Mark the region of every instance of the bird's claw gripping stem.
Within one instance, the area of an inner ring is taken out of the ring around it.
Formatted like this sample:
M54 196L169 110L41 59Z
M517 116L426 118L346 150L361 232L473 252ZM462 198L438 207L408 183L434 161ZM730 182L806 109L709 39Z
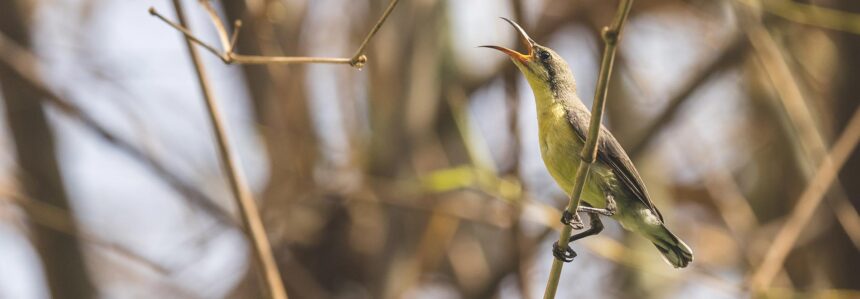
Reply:
M597 214L609 217L613 216L617 211L617 206L614 200L613 196L610 195L606 197L606 206L604 209L596 208L588 206L581 206L577 207L577 212L583 212L593 214Z
M606 209L602 209L590 207L584 207L582 206L577 209L579 211L577 212L593 213L603 215L609 217L613 216L615 212L615 208L613 206L610 210L610 208L608 205Z
M583 229L584 225L581 219L576 213L572 213L566 210L562 212L562 216L560 222L563 224L571 227L576 230Z
M570 243L583 238L599 234L604 228L603 224L598 214L592 213L588 213L591 227L587 230L572 236L568 238L568 245L563 248L556 241L553 245L553 254L555 258L563 262L571 262L576 255L576 254L570 247Z
M557 241L553 245L553 256L560 261L567 263L572 262L577 255L575 251L574 251L568 246L563 247L559 245Z

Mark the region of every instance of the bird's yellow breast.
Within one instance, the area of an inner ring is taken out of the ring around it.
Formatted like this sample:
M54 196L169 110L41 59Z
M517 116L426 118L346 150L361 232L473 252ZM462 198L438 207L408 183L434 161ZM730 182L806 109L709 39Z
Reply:
M554 101L549 91L535 91L537 106L540 148L543 160L550 174L561 188L569 195L573 187L577 171L581 162L580 155L584 142L575 132L567 117L565 109L561 104ZM606 205L603 193L599 187L599 183L605 180L607 175L611 175L611 170L595 162L592 167L583 192L583 200L596 207Z

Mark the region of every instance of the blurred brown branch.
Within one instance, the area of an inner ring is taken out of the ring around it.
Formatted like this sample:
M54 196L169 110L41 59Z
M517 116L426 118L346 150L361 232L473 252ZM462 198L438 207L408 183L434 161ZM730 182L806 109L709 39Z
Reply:
M748 20L747 38L750 42L761 65L765 71L777 96L780 112L786 115L788 120L786 136L794 142L799 150L798 158L804 175L808 181L812 179L814 169L825 158L829 141L822 132L821 126L813 115L815 110L807 103L800 85L775 39L759 21ZM827 196L830 200L830 207L856 248L860 249L860 216L851 204L838 177L828 191Z
M368 58L363 54L369 42L378 31L400 0L392 0L381 16L364 39L352 57L348 58L306 57L266 56L246 55L234 53L235 44L238 38L241 21L237 20L234 24L234 31L229 39L225 26L208 0L201 0L200 2L208 13L218 34L222 49L220 50L196 37L185 25L174 23L156 11L154 7L149 8L150 13L185 35L188 40L201 46L218 57L226 64L286 64L309 63L348 64L353 67L360 69L366 64Z
M17 45L4 35L0 34L0 61L14 71L40 94L35 99L45 102L56 107L61 113L80 122L84 128L92 132L122 152L141 163L172 188L184 196L183 198L193 205L204 210L218 221L231 226L238 226L237 222L222 208L216 204L215 200L171 171L168 167L153 157L144 150L125 138L113 133L102 125L92 116L74 104L48 88L37 76L36 70L42 68L42 64L33 54Z
M844 154L837 151L841 142L849 142L843 139L851 137L853 119L827 155L825 140L805 103L801 90L775 41L768 31L758 21L749 21L747 35L763 67L773 84L783 107L800 139L799 146L808 157L802 165L818 165L816 171L810 174L809 185L798 202L793 212L771 246L761 266L755 271L750 280L753 290L760 291L769 286L808 221L822 200L825 193L831 194L840 206L851 208L843 212L838 209L834 211L852 240L860 237L850 235L858 229L851 227L858 223L856 212L848 201L835 173L831 178L827 171L837 172L853 150L853 144L843 145L852 148L843 157L835 155ZM845 214L852 211L856 213Z
M32 99L41 96L38 89L27 83L11 64L0 65L0 95L4 103L4 121L7 125L12 154L23 194L55 206L68 209L72 207L66 187L66 181L61 173L58 148L45 106L40 102ZM97 290L79 240L74 234L64 234L41 226L35 225L33 231L31 243L38 254L38 261L47 291L44 295L56 298L84 299L96 296ZM10 57L4 44L15 43L21 48L32 48L31 19L33 15L24 1L11 0L0 2L0 54L5 59ZM71 231L77 231L76 223L70 221L66 228Z
M735 179L731 170L723 162L715 162L708 165L710 170L704 174L702 178L705 189L712 198L716 211L724 221L727 229L733 235L737 248L748 264L754 265L762 261L762 253L750 249L755 245L750 241L753 237L754 230L760 228L761 224L751 205L752 201L744 195L742 188ZM720 147L713 144L708 144L706 139L702 143L689 144L690 149L687 163L691 165L712 159L708 159L715 156L714 151ZM787 273L782 266L778 274L781 281L792 284Z
M27 219L37 224L78 238L85 242L108 250L144 266L157 273L164 275L170 275L170 270L165 267L138 254L132 249L113 242L105 240L100 237L80 228L76 228L76 224L74 219L67 210L54 206L50 204L28 198L24 195L5 192L1 196L7 196L11 198L13 202L27 212Z
M716 57L701 66L695 73L682 87L677 93L669 99L666 108L646 127L635 141L630 143L629 150L631 159L635 161L640 159L648 146L656 140L655 136L674 120L684 103L688 101L696 90L709 80L717 75L723 70L728 69L742 61L742 58L748 49L748 42L741 33L737 33L731 40L719 53Z
M829 187L837 177L839 171L846 161L853 153L860 141L860 108L855 113L827 156L818 167L813 178L798 200L790 216L786 220L784 225L776 236L762 263L753 273L750 279L750 285L754 291L761 291L769 287L773 279L781 267L800 234L809 222Z

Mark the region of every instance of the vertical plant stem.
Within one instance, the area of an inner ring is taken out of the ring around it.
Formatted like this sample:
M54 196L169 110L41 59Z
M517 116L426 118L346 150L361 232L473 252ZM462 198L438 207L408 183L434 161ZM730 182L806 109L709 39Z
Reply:
M608 91L608 86L618 44L623 27L632 6L633 0L621 0L612 23L609 27L604 27L601 35L605 45L602 57L599 74L592 110L588 133L580 157L582 161L578 167L575 181L566 210L571 213L576 213L581 201L581 196L591 164L596 160L597 150L597 143L600 131L600 127ZM563 266L563 262L554 258L544 295L544 299L551 299L555 297ZM566 248L572 232L571 226L565 225L562 230L558 243L561 247Z
M189 38L184 37L186 44L197 74L199 83L215 133L219 149L220 158L227 175L231 190L237 201L242 221L250 237L256 263L265 281L269 297L275 299L283 299L287 298L275 260L255 202L241 172L240 166L230 145L223 120L218 106L209 85L205 69L193 43ZM184 28L188 28L180 0L174 0L173 4L180 23Z

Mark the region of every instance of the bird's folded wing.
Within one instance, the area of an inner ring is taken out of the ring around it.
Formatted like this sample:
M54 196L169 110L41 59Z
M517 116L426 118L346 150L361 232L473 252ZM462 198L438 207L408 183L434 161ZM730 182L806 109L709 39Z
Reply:
M661 221L663 221L662 215L650 199L644 184L637 170L622 147L610 132L606 128L601 125L601 131L598 144L598 152L597 157L598 161L610 167L620 181L630 190L632 194L656 214ZM590 119L589 115L582 113L578 114L571 110L567 110L567 116L572 128L581 139L585 140L587 133L588 123Z

